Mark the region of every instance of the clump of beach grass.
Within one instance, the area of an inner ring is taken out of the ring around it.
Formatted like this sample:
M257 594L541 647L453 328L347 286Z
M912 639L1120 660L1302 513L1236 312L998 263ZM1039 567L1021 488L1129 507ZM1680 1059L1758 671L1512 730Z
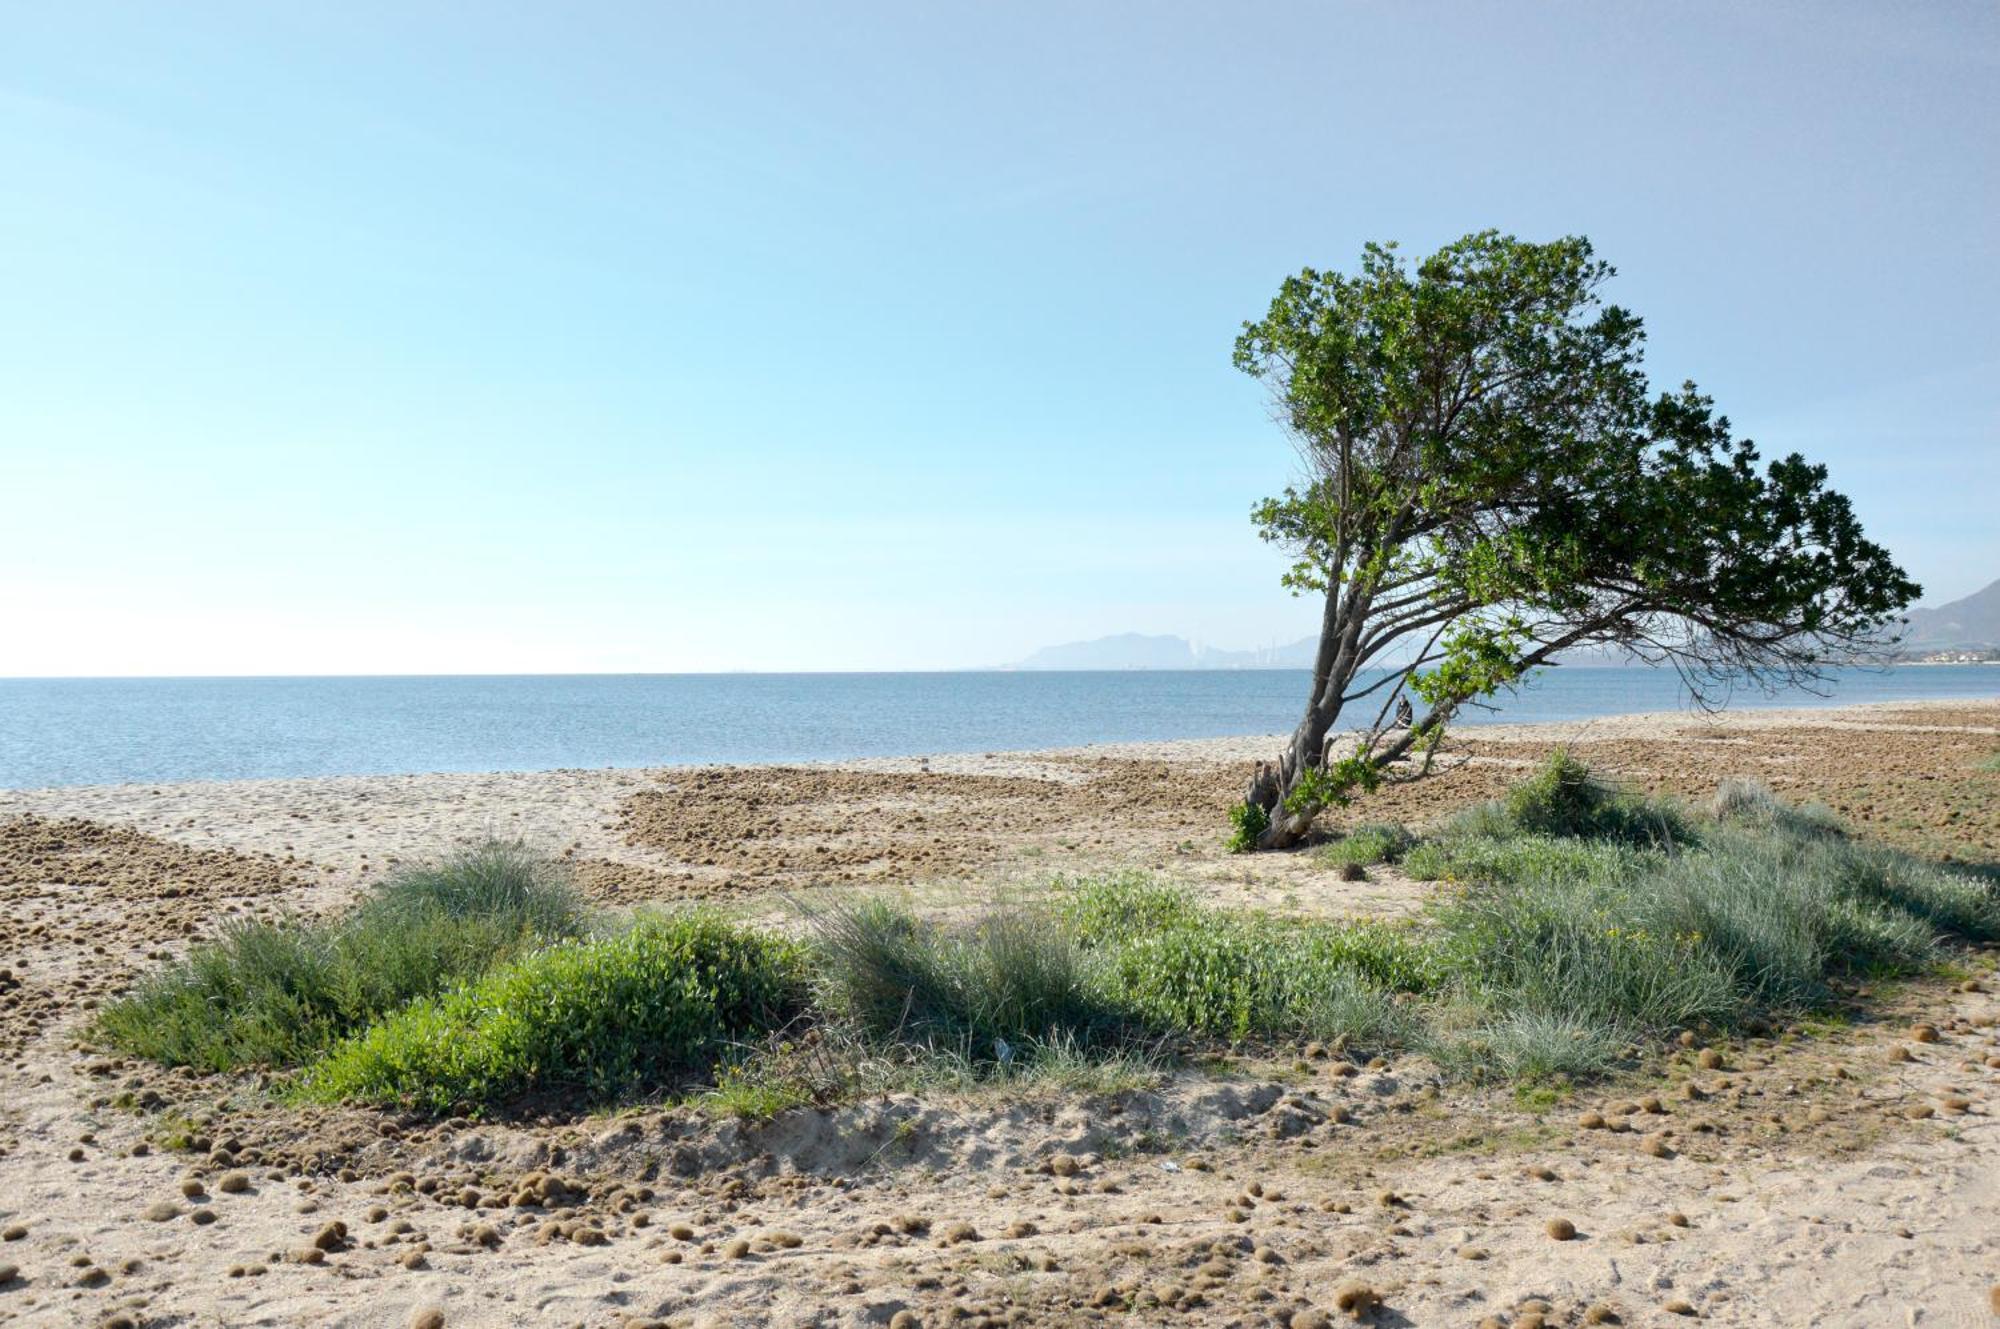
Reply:
M1432 936L1440 951L1440 1009L1452 1011L1432 1045L1441 1062L1520 1075L1571 1062L1565 1074L1603 1063L1608 1048L1675 1027L1705 1025L1727 1029L1766 1015L1806 1012L1827 1003L1835 977L1912 975L1938 963L1946 939L1985 941L2000 937L2000 896L1988 882L1848 837L1823 811L1791 809L1764 790L1739 786L1720 791L1710 819L1696 826L1674 808L1587 789L1561 757L1523 787L1531 791L1454 823L1407 858L1412 872L1453 886L1431 909ZM1577 838L1578 824L1610 832ZM1607 824L1602 808L1624 803Z
M1059 927L1046 909L1014 905L995 906L967 924L951 926L919 916L881 899L829 908L812 916L813 959L822 1009L876 1038L959 1052L977 1059L1008 1060L1002 1049L1057 1037L1085 1046L1116 1035L1120 1016L1105 1000L1092 962L1074 930Z
M1421 1044L1449 1077L1468 1081L1508 1081L1520 1083L1582 1082L1609 1074L1630 1052L1622 1029L1581 1016L1518 1010L1469 1029L1430 1033Z
M809 951L821 1017L883 1047L914 1049L1004 1078L1085 1056L1117 1059L1176 1037L1236 1039L1321 1038L1382 1045L1402 1036L1408 1023L1394 995L1426 986L1424 950L1403 926L1373 921L1312 923L1202 905L1189 889L1136 873L1058 882L1052 904L1001 904L956 924L923 918L881 899L823 909L811 915Z
M962 1098L1111 1095L1156 1087L1170 1074L1173 1060L1159 1046L1139 1041L1085 1044L1065 1035L1006 1044L1004 1059L989 1049L976 1056L971 1050L874 1038L852 1026L828 1022L814 1027L799 1041L777 1036L760 1045L733 1048L716 1069L713 1088L698 1092L688 1101L714 1115L762 1120L794 1106L831 1103L892 1094L945 1095Z
M1067 916L1084 921L1080 932L1099 963L1108 998L1133 1023L1148 1030L1237 1039L1291 1037L1372 1039L1398 1023L1394 993L1420 990L1430 983L1428 950L1406 927L1376 920L1308 921L1201 905L1186 891L1171 905L1156 884L1127 878L1083 885L1064 905Z
M1404 826L1392 823L1369 823L1350 829L1339 838L1319 848L1314 854L1317 859L1328 866L1338 868L1356 867L1364 868L1397 862L1417 841L1417 837Z
M349 913L329 920L236 921L102 1010L95 1027L98 1038L119 1049L165 1063L218 1071L250 1066L291 1067L312 1059L333 1041L414 999L442 990L528 949L579 935L590 925L588 912L557 866L516 844L491 841L391 875Z
M1786 803L1761 781L1738 778L1722 781L1710 802L1710 814L1715 820L1736 826L1768 829L1779 828L1801 835L1845 836L1845 830L1837 816L1823 804L1815 803L1797 806Z

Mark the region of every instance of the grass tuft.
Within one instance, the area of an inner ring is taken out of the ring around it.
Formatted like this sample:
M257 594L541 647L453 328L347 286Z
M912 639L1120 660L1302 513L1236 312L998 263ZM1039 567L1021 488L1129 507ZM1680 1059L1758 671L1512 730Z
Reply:
M1601 1077L1614 1070L1627 1053L1628 1036L1618 1026L1596 1023L1582 1016L1517 1010L1487 1025L1458 1033L1438 1036L1428 1041L1426 1049L1448 1076L1467 1081L1509 1081L1525 1085L1564 1085Z
M1622 836L1581 840L1513 831L1482 821L1463 823L1408 855L1411 872L1459 886L1432 907L1433 934L1455 996L1494 1021L1521 1016L1591 1022L1612 1039L1689 1024L1738 1025L1766 1012L1803 1013L1827 1002L1833 977L1911 975L1939 963L1941 937L1988 941L2000 927L2000 896L1987 881L1850 839L1824 813L1791 809L1758 787L1737 786L1720 791L1714 808L1721 818L1700 828L1700 839L1649 847Z
M1022 907L998 907L967 927L950 928L879 900L827 909L813 917L814 953L822 1002L831 1015L850 1020L872 1037L961 1052L976 1060L1008 1060L1005 1048L1059 1035L1088 1044L1115 1033L1119 1014L1104 1004L1092 974L1093 965L1074 933L1056 926L1044 911Z
M1062 915L1101 961L1109 999L1132 1023L1151 1031L1240 1038L1286 1036L1329 1037L1345 1031L1358 1041L1371 1041L1398 1023L1391 992L1421 990L1433 981L1426 950L1407 928L1378 921L1308 922L1201 906L1190 892L1130 876L1073 884Z
M1368 867L1397 862L1416 842L1416 837L1406 828L1398 824L1379 823L1359 826L1349 831L1341 838L1320 848L1315 855L1317 860L1330 867Z
M1520 835L1585 839L1649 846L1666 846L1688 840L1691 830L1685 815L1672 804L1633 796L1600 779L1565 749L1559 749L1527 778L1512 785L1500 800L1468 809L1447 825L1450 833L1506 837Z
M162 1062L218 1071L250 1066L289 1067L308 1061L337 1039L410 1001L477 975L491 964L543 944L580 934L589 924L584 906L554 866L514 845L495 842L463 851L435 864L407 869L383 882L355 911L330 921L232 922L216 939L196 945L185 959L143 980L131 993L106 1007L96 1022L97 1037L124 1051Z

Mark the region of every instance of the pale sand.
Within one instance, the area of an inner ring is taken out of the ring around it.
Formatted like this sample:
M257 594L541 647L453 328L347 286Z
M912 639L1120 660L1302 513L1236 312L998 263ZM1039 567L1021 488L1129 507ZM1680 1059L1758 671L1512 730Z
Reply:
M369 1113L303 1118L257 1105L241 1081L188 1079L90 1059L69 1044L85 1003L225 912L337 906L389 862L495 833L645 872L630 889L735 888L753 905L798 881L796 847L853 844L859 832L810 821L820 795L890 818L919 809L979 853L934 858L930 826L864 842L848 886L907 888L939 904L1066 866L1135 861L1191 878L1220 897L1337 912L1406 909L1425 888L1392 877L1342 884L1304 855L1235 860L1216 851L1212 809L1277 742L1271 736L814 767L773 822L778 846L710 869L686 862L689 842L631 837L630 798L690 799L691 771L592 771L237 782L0 793L0 816L80 817L145 833L125 838L80 829L52 834L95 855L83 869L44 845L9 867L1 1013L45 1012L0 1072L0 1229L23 1222L26 1236L0 1243L0 1322L84 1326L121 1312L137 1323L397 1326L434 1304L452 1325L881 1325L906 1306L928 1325L1015 1308L1018 1323L1280 1324L1358 1278L1387 1295L1381 1325L1525 1324L1524 1298L1553 1302L1548 1324L1575 1325L1599 1302L1633 1325L1683 1324L1665 1306L1683 1297L1711 1324L1857 1326L1989 1323L1988 1286L2000 1282L2000 1087L2000 996L1919 985L1890 1021L1783 1048L1736 1049L1725 1072L1675 1072L1659 1115L1628 1134L1576 1129L1577 1113L1654 1091L1648 1084L1583 1095L1543 1118L1499 1096L1435 1085L1421 1061L1346 1078L1255 1063L1232 1081L1191 1076L1158 1092L1110 1101L892 1100L745 1128L656 1111L545 1127L444 1125L385 1139ZM1512 748L1564 741L1660 766L1659 748L1717 775L1757 769L1760 734L1792 744L1765 764L1808 787L1855 762L1798 763L1794 749L1854 755L2000 748L2000 706L1897 704L1866 708L1636 717L1476 734L1495 775L1525 759ZM396 1170L503 1197L530 1168L586 1179L603 1246L536 1236L570 1211L448 1205L386 1185ZM1110 818L1081 838L1038 822L1016 794L932 793L930 772L1033 780L1082 809L1113 778L1139 830L1120 839ZM215 1113L211 1142L240 1137L250 1190L217 1195L223 1162L135 1146L180 1114ZM318 1266L280 1259L337 1217L352 1240ZM1130 1302L1200 1288L1205 1305L1108 1313L1089 1304L1113 1293ZM228 856L181 858L175 844L274 857L233 877ZM1026 1170L1059 1150L1084 1156L1075 1178ZM1899 1034L1919 1016L1941 1028L1940 1042L1904 1044ZM1152 763L1196 776L1150 796ZM1558 1245L1542 1229L1556 1215L1574 1220L1582 1238ZM1025 828L990 847L984 820L1005 815ZM136 1113L112 1100L150 1089L168 1104ZM176 1186L190 1171L206 1176L209 1196L191 1204ZM940 1246L949 1223L970 1222L979 1239ZM416 1270L396 1262L421 1234L431 1247ZM929 1234L894 1234L898 1216L929 1217ZM1635 1141L1668 1131L1666 1157L1646 1156ZM758 1240L740 1261L720 1248L737 1234ZM1684 1079L1711 1091L1701 1102L1671 1095ZM755 777L714 785L724 799L756 786ZM663 1235L681 1219L698 1229L693 1244ZM1972 1105L1913 1121L1907 1107ZM157 1201L180 1210L159 1223L142 1216ZM487 1223L497 1250L468 1239ZM929 886L905 867L936 864Z

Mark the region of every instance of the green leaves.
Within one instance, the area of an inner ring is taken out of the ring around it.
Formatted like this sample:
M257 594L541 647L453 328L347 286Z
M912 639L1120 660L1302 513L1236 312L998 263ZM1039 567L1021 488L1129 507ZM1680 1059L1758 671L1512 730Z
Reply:
M1330 807L1344 807L1351 803L1355 792L1372 793L1380 786L1381 770L1378 765L1362 757L1347 757L1323 766L1307 767L1284 798L1285 811L1297 815L1311 815Z
M1429 671L1414 676L1410 689L1435 710L1490 695L1518 680L1524 671L1522 662L1524 625L1515 617L1496 627L1473 619L1452 631L1446 639L1442 659Z
M1230 810L1232 832L1225 842L1225 848L1232 853L1250 853L1257 848L1259 838L1268 829L1270 822L1268 811L1257 804L1246 802L1233 806Z

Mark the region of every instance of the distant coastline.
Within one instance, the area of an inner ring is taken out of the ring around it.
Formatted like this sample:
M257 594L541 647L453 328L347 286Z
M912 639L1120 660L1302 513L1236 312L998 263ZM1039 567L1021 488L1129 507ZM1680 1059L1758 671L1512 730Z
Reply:
M1128 632L1043 647L1017 662L994 667L1008 672L1077 669L1264 669L1311 668L1314 662L1319 638L1305 637L1284 644L1243 650L1220 648L1177 635ZM1904 620L1902 639L1891 663L1982 663L2000 660L2000 579L1972 594L1933 608L1913 608ZM1562 660L1565 665L1597 667L1648 667L1617 652L1592 651L1573 653Z

